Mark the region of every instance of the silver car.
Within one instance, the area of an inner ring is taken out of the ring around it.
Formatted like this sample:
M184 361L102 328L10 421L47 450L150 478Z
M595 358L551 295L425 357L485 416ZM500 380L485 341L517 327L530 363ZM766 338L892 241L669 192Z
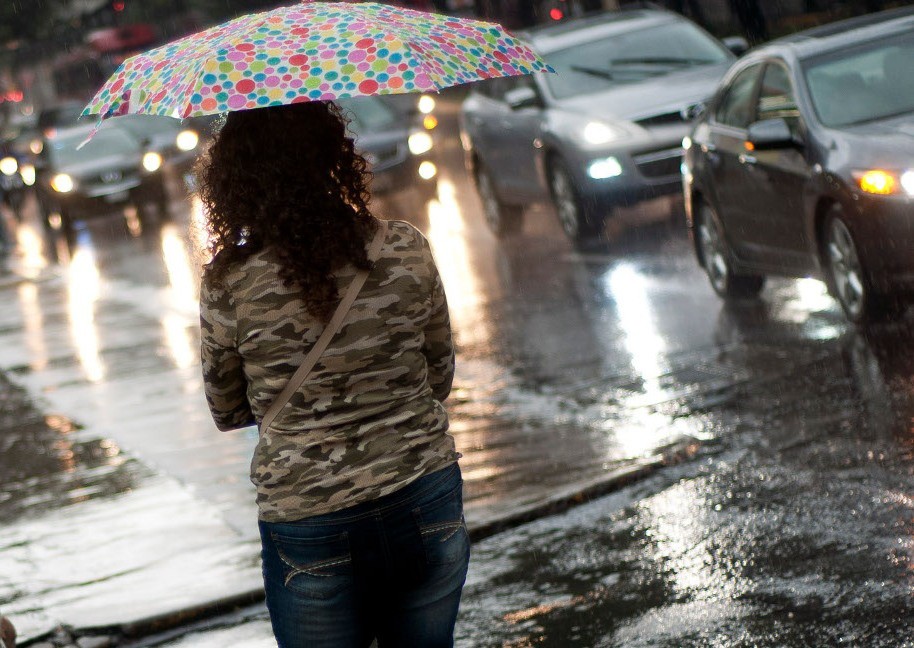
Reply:
M690 21L672 12L651 9L610 12L578 19L526 33L526 38L558 73L487 80L476 85L463 104L461 114L461 138L469 170L475 180L490 228L500 237L521 229L525 204L552 201L564 230L575 245L599 236L614 207L680 192L681 141L688 131L690 118L713 93L735 56L727 47Z

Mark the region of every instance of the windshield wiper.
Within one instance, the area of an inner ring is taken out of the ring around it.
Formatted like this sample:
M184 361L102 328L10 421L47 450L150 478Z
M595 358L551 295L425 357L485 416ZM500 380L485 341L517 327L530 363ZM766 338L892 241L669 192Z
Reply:
M643 57L641 58L623 58L613 59L609 62L611 66L620 65L653 65L676 66L684 66L704 64L709 64L714 62L713 60L697 58L675 57Z
M615 75L609 70L576 65L573 65L569 68L574 71L583 73L610 81L615 80Z

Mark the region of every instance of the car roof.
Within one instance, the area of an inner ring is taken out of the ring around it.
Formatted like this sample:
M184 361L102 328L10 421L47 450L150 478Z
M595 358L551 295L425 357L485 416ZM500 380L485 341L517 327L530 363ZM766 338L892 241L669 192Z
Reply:
M837 50L849 49L858 44L904 32L914 30L914 7L905 7L897 9L871 14L827 24L784 37L767 43L753 52L762 55L785 49L790 51L801 60Z
M621 9L614 11L606 11L574 18L558 23L531 29L520 34L527 40L542 54L567 48L576 44L648 27L688 20L678 15L661 9Z

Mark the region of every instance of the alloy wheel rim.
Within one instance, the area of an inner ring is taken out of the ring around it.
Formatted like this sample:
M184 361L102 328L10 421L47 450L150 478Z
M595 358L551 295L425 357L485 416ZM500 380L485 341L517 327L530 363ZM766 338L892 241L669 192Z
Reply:
M849 314L853 317L857 317L862 313L866 297L866 292L862 278L862 266L852 236L844 223L836 219L832 223L828 246L828 252L833 280L839 300Z
M708 219L703 219L699 229L702 251L704 258L706 271L714 288L720 292L724 292L729 276L729 270L717 229L713 224L708 223Z
M569 237L573 238L577 236L579 229L579 215L576 200L570 178L562 169L553 169L552 184L553 194L559 219L563 229Z

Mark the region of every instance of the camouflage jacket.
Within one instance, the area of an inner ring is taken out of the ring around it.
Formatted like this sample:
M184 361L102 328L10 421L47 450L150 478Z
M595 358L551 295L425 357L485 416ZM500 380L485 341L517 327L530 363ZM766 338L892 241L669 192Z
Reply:
M445 293L427 241L411 224L391 220L379 258L335 337L297 393L265 432L261 430L251 466L251 478L256 487L260 519L270 522L284 522L334 511L390 494L425 474L447 467L459 458L449 433L447 415L441 403L450 391L454 368L454 355ZM227 430L254 424L261 418L321 334L324 325L308 314L298 292L284 286L278 277L278 262L268 249L256 253L215 282L205 272L201 292L202 361L206 397L217 427ZM338 272L339 290L342 296L356 271L352 265Z

